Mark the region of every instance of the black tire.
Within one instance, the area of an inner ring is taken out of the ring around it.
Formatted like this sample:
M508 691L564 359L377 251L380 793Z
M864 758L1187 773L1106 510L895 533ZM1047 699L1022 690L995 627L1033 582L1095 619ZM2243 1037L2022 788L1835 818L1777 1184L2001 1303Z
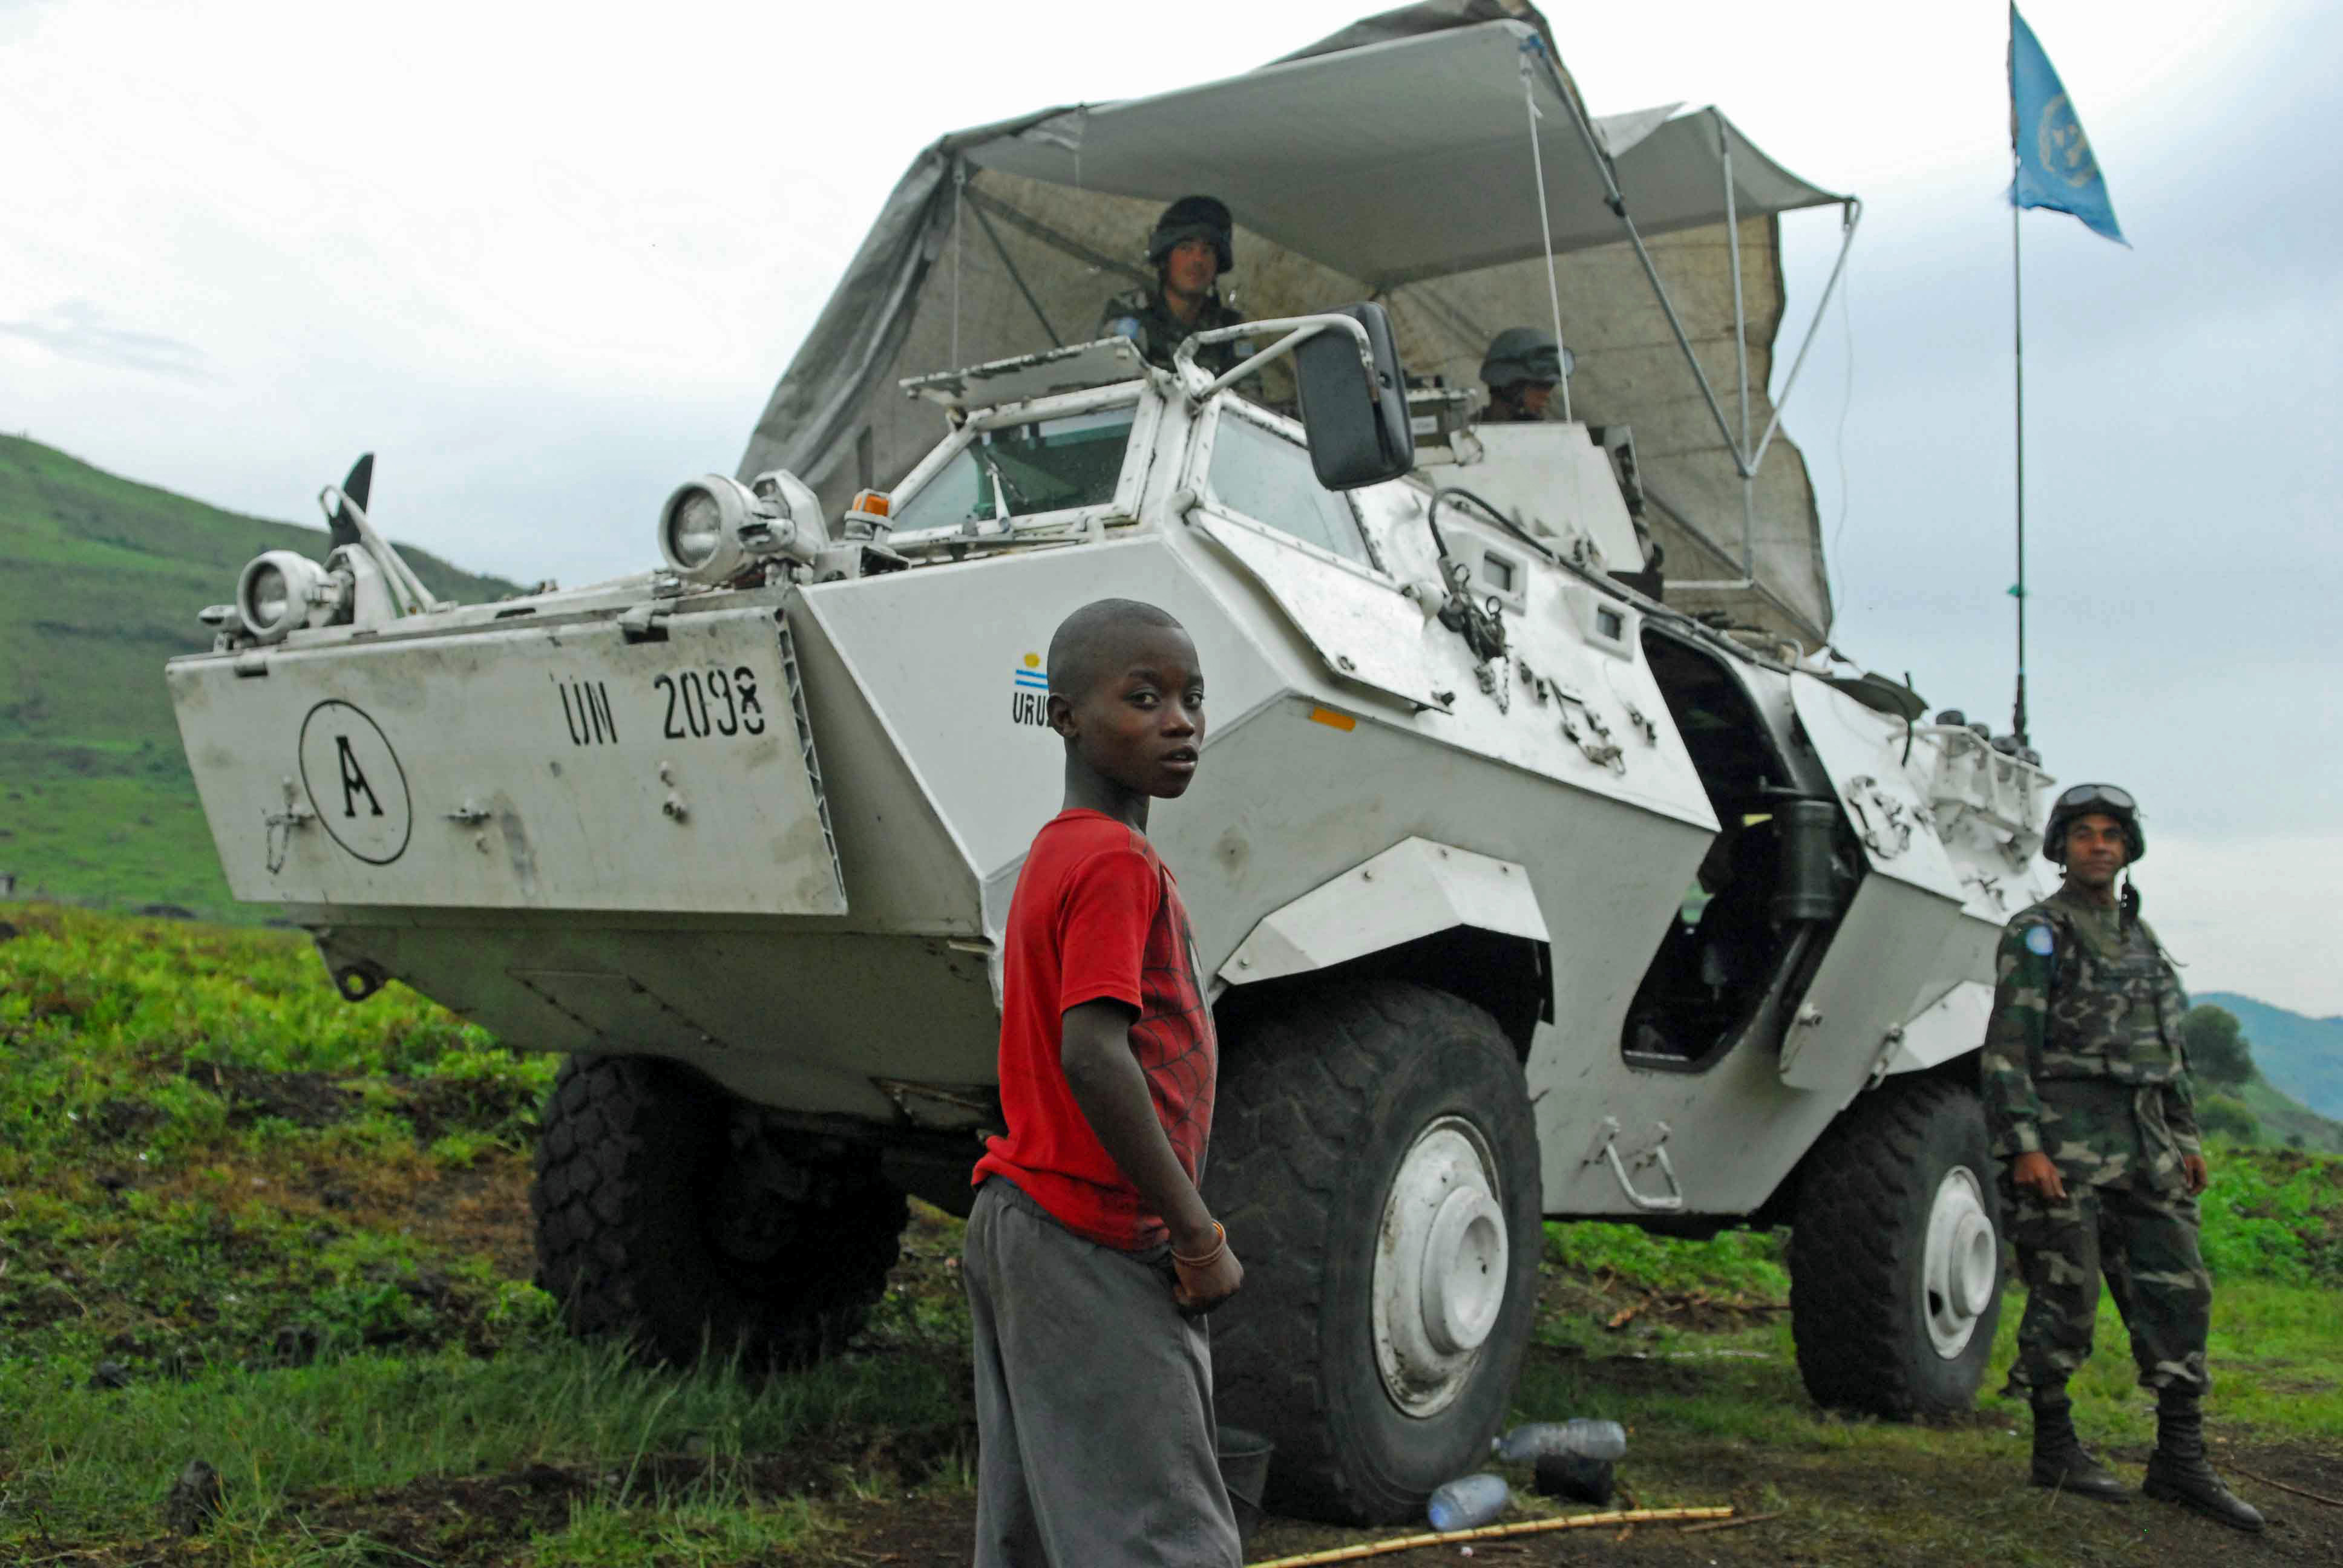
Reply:
M836 1156L812 1167L799 1198L763 1197L756 1218L769 1243L749 1258L726 1250L715 1224L729 1173L732 1099L707 1078L679 1064L653 1058L576 1056L562 1064L541 1123L531 1191L539 1283L559 1302L571 1331L582 1337L621 1337L649 1360L685 1365L706 1352L754 1365L800 1364L842 1347L884 1290L908 1211L903 1195L879 1175L875 1154Z
M2002 1302L2000 1226L1995 1165L1981 1106L1972 1090L1940 1079L1893 1080L1855 1101L1805 1157L1788 1252L1793 1329L1799 1368L1809 1393L1825 1406L1897 1419L1968 1410L1986 1372ZM1955 1171L1966 1171L1993 1228L1990 1299L1957 1354L1940 1352L1930 1331L1932 1299L1925 1271L1929 1221L1942 1189Z
M1247 1270L1242 1292L1213 1319L1213 1363L1221 1419L1266 1434L1276 1443L1266 1502L1273 1512L1340 1523L1381 1524L1417 1517L1434 1487L1486 1462L1491 1439L1505 1418L1534 1322L1542 1233L1537 1145L1523 1074L1512 1044L1488 1012L1448 994L1393 981L1302 990L1233 1016L1224 1050L1205 1191ZM1469 1123L1486 1149L1509 1251L1503 1300L1472 1368L1448 1406L1428 1416L1407 1415L1386 1390L1373 1342L1373 1277L1384 1205L1403 1160L1421 1131L1441 1121Z

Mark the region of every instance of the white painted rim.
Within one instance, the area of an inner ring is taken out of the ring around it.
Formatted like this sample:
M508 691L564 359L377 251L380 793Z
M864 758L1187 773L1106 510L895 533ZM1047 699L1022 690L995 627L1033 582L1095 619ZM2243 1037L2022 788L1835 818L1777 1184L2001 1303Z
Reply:
M1450 1116L1428 1123L1407 1150L1388 1191L1376 1240L1372 1297L1373 1330L1379 1372L1389 1397L1406 1415L1433 1416L1453 1402L1466 1386L1505 1302L1510 1246L1493 1159L1482 1134L1468 1121Z
M1975 1173L1964 1166L1946 1171L1934 1196L1928 1218L1923 1261L1923 1307L1932 1344L1941 1359L1956 1360L1969 1347L1981 1316L1992 1302L1998 1267L1998 1241L1991 1214Z

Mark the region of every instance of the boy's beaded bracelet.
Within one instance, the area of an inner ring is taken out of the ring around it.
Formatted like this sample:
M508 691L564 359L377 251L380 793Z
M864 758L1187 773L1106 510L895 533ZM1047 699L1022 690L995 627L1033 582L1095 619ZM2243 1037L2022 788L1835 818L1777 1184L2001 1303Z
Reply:
M1215 1245L1206 1252L1196 1256L1182 1255L1175 1248L1171 1254L1175 1263L1191 1268L1205 1267L1216 1261L1226 1251L1228 1244L1225 1231L1221 1222L1216 1220L1211 1221L1215 1236Z

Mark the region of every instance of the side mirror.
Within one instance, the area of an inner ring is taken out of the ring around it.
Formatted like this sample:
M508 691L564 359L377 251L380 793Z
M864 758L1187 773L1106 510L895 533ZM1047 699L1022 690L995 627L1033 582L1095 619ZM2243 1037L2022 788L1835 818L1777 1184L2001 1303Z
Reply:
M1324 313L1350 317L1363 326L1375 367L1373 384L1366 377L1354 337L1346 332L1325 330L1301 343L1293 352L1301 409L1316 478L1327 490L1348 490L1400 477L1414 467L1414 437L1406 400L1405 383L1387 312L1380 303L1365 302Z

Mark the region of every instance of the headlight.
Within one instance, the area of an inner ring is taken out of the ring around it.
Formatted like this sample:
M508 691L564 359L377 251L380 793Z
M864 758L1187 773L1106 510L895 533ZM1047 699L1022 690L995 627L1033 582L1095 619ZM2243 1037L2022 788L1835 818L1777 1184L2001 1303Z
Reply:
M697 568L711 559L724 542L724 521L720 506L708 491L696 487L688 491L677 506L671 526L669 556L683 567Z
M816 493L790 474L778 469L759 475L751 487L722 475L709 474L683 484L668 499L660 512L659 548L669 567L689 583L710 587L735 581L757 558L777 557L809 562L828 542Z
M667 500L660 513L659 539L660 552L669 567L690 583L711 586L730 580L739 573L749 558L739 538L740 526L749 518L755 499L743 486L725 476L709 474L681 485Z
M247 564L240 576L236 600L236 616L248 634L258 641L272 642L306 624L327 575L323 568L293 551L277 550L264 553Z

